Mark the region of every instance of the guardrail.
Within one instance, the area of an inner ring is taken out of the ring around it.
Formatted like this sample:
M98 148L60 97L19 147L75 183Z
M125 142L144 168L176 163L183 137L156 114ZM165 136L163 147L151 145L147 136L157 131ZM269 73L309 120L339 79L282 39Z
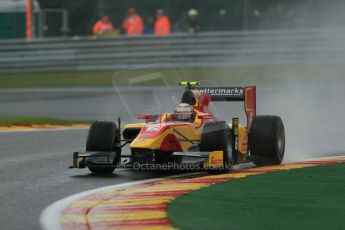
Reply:
M180 67L200 67L226 65L235 65L308 62L342 62L345 57L345 29L329 29L317 30L310 29L308 30L272 31L210 32L195 34L175 34L168 37L157 37L149 35L134 37L121 36L114 38L104 38L100 39L88 38L73 38L39 39L27 42L23 40L6 40L0 42L0 72L27 72L84 71L111 70L136 67L160 62L161 67L169 66Z

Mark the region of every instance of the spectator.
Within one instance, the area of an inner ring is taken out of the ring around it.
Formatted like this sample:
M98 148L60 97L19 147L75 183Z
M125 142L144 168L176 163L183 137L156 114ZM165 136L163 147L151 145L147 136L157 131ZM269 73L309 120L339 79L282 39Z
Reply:
M129 8L128 10L128 14L123 23L123 28L127 35L132 36L137 36L143 34L144 29L144 25L143 21L141 17L136 11L134 8Z
M93 29L93 35L100 36L102 36L112 32L115 29L110 21L109 17L106 15L104 15L101 19L94 24Z
M200 24L199 26L198 15L198 11L195 9L190 9L188 13L188 32L193 33L199 32L201 29Z
M144 31L145 34L151 34L154 32L153 23L154 25L154 20L152 16L149 16L146 20Z
M160 36L165 36L170 35L170 33L171 27L169 18L165 15L163 10L162 9L158 9L156 15L156 19L154 27L154 31L155 35Z

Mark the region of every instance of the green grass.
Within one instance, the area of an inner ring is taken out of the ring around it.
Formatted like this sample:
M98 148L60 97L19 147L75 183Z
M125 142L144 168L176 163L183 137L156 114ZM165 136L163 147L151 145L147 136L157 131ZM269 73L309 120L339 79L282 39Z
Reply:
M30 88L37 87L41 88L58 87L109 87L113 86L114 78L117 85L122 86L131 85L127 80L135 77L150 76L156 78L149 80L144 77L145 80L139 84L139 86L152 85L176 85L178 81L199 80L208 82L208 84L220 85L224 83L229 84L247 85L252 84L279 84L286 83L297 84L305 82L316 81L320 80L329 81L343 79L343 74L345 71L345 66L338 64L284 64L279 65L260 65L219 67L205 68L169 68L161 69L157 68L145 69L136 69L124 71L92 72L74 72L42 73L8 74L4 73L0 74L0 88Z
M38 73L16 74L0 74L0 88L29 88L38 87L42 88L53 87L88 87L86 86L95 87L109 86L112 84L111 77L111 73L103 72L64 72L62 73Z
M25 126L34 125L67 125L80 124L87 124L91 123L90 121L70 120L65 120L57 119L46 117L0 117L0 126L8 126L21 125Z
M248 230L263 229L261 230L273 229L288 230L301 229L321 230L330 229L344 229L345 223L344 215L345 211L345 163L342 164L314 167L263 175L259 175L231 181L221 184L194 191L174 201L169 208L169 217L176 226L180 229L225 229Z

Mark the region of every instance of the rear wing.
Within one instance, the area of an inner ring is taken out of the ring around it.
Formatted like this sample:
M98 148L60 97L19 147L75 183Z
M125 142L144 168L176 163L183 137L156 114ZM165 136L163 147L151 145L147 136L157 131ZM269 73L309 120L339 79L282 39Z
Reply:
M256 86L234 87L200 87L198 86L194 88L202 93L205 93L211 96L211 101L243 101L244 103L244 107L247 118L247 127L249 130L251 122L256 115Z

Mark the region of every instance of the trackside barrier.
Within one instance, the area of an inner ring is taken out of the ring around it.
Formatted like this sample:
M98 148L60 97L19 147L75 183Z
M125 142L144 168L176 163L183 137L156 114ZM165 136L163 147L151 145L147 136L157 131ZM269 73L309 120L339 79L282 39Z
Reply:
M90 37L68 38L38 39L28 42L24 40L6 40L0 41L0 72L46 72L69 71L89 71L121 69L161 63L161 67L169 66L180 67L201 67L237 65L312 62L342 62L345 57L345 29L309 29L304 30L260 31L214 32L207 32L195 34L178 33L167 37L157 37L150 35L146 35L138 37L130 37L122 36L111 38L94 39Z

